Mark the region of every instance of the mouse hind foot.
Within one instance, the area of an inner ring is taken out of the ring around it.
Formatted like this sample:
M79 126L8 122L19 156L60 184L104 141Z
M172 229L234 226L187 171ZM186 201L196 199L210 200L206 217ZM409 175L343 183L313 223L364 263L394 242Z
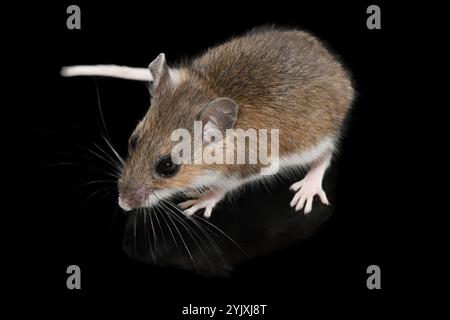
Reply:
M310 213L312 209L313 200L316 195L320 198L321 202L326 205L330 205L325 192L322 187L322 182L326 169L329 167L331 159L331 153L329 153L319 161L313 164L303 179L291 185L289 190L296 192L290 204L291 207L295 208L295 211L301 211L304 207L304 214L306 215Z

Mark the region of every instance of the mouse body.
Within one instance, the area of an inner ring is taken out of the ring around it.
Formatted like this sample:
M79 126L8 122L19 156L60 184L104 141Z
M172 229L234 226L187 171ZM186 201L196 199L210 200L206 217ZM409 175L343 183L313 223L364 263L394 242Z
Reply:
M294 195L290 204L296 211L311 212L314 197L318 196L323 204L330 204L322 187L322 179L337 148L347 114L354 98L354 91L350 75L332 53L315 37L304 31L271 27L253 30L207 50L202 55L176 66L168 66L164 53L160 54L150 65L146 73L144 68L133 68L114 66L76 66L63 69L64 76L91 75L109 76L150 82L151 106L132 134L129 141L129 152L118 182L119 196L119 205L125 210L156 205L161 201L182 191L192 198L177 204L188 217L203 208L205 217L211 216L213 208L228 194L245 184L260 181L271 182L270 176L261 173L263 163L175 163L172 153L177 144L172 137L174 131L180 128L194 134L194 123L200 123L202 132L194 137L194 142L206 147L222 142L223 149L231 143L226 137L217 142L213 133L217 132L225 135L231 130L277 130L277 167L288 175L294 173L288 169L301 167L308 170L304 178L291 185ZM248 150L247 161L251 154L260 150Z

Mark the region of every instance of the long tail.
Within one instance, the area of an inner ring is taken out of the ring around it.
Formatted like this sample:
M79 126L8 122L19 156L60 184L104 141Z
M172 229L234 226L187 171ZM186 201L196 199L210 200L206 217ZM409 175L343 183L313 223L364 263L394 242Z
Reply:
M80 65L78 66L69 66L61 68L61 75L65 77L82 76L98 76L111 77L131 80L144 81L151 81L153 80L150 72L148 68L138 68L122 66L112 65Z

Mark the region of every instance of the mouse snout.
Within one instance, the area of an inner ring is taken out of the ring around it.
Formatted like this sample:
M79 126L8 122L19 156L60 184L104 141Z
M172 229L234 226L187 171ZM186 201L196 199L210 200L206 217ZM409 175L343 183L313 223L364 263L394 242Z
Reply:
M151 192L149 188L145 186L131 186L119 184L119 206L123 209L127 211L137 208L143 207L147 199Z

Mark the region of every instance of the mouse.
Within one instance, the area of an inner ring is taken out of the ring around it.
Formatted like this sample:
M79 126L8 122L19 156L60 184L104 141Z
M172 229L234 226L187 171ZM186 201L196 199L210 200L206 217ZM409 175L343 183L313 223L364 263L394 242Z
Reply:
M331 50L313 34L299 29L272 26L253 29L206 50L200 55L177 64L168 64L164 53L159 54L145 69L114 65L68 66L61 70L62 76L103 76L148 82L151 96L149 110L139 122L129 138L128 153L117 182L119 195L118 204L125 211L146 207L152 207L177 194L183 194L187 197L177 205L187 217L203 211L203 216L209 218L219 202L248 185L259 183L271 183L273 175L262 173L262 163L208 163L202 162L180 163L174 160L173 150L177 143L171 135L180 128L192 134L196 128L194 123L200 123L201 134L193 140L201 146L206 147L217 144L230 145L227 133L231 130L277 130L277 169L283 175L294 179L299 167L307 173L288 188L294 193L289 204L294 212L302 212L306 215L313 211L313 202L316 197L321 201L317 205L331 205L322 185L323 178L338 150L348 114L354 99L355 91L350 73ZM217 140L213 133L224 134Z

